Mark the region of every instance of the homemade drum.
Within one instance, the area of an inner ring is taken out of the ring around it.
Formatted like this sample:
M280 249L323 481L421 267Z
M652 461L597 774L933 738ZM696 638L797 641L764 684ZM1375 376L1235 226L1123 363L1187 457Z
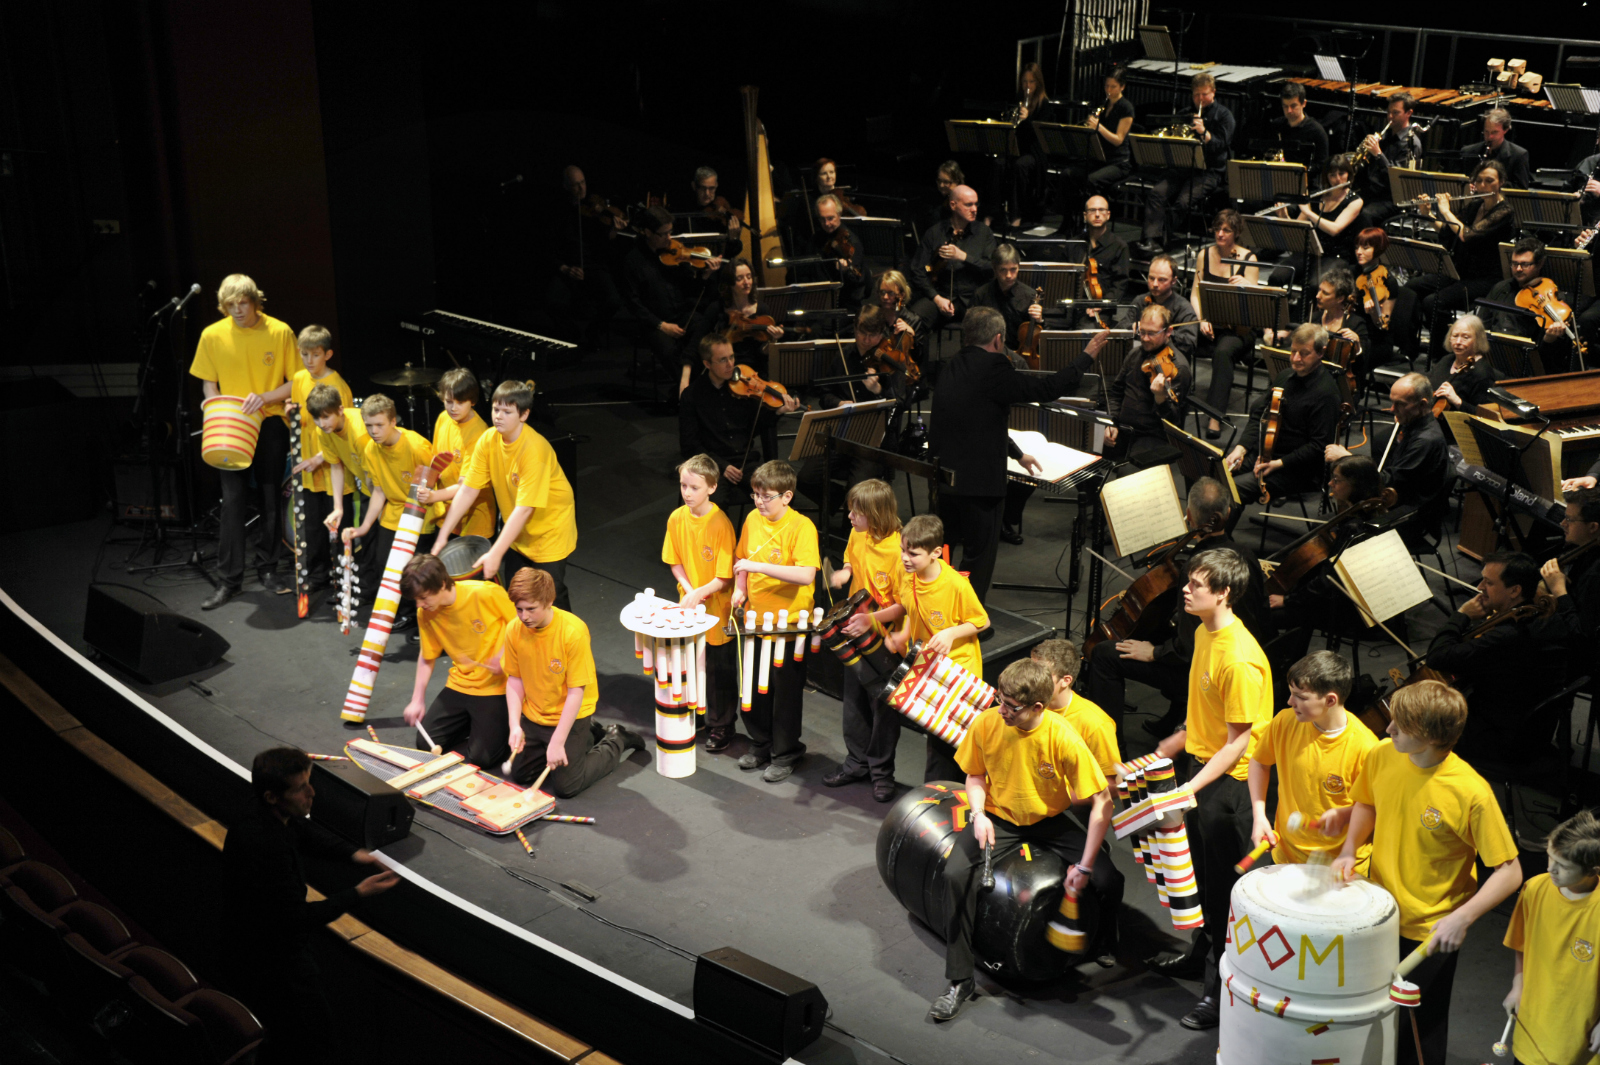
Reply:
M947 656L924 654L918 644L908 655L906 663L892 675L893 685L887 697L890 706L932 735L958 748L971 725L982 712L997 704L998 698L994 688Z
M493 546L491 541L482 536L468 535L452 538L440 552L438 556L452 580L481 579L481 559Z
M201 452L203 460L209 465L223 470L238 471L250 468L257 445L263 416L260 410L248 415L243 410L244 398L235 396L220 395L204 400L202 404L203 419Z
M1077 959L1051 944L1047 933L1051 921L1059 921L1067 866L1052 852L1027 848L997 860L993 866L995 888L986 891L977 885L978 905L973 944L974 954L988 972L1031 980L1051 979L1067 971ZM877 868L886 887L905 908L942 937L949 923L950 903L944 880L945 863L955 844L954 837L966 828L971 811L964 787L952 782L930 782L912 789L894 804L880 827L876 846ZM1092 939L1092 924L1085 933Z
M1130 838L1135 862L1143 867L1147 880L1155 886L1159 899L1178 931L1192 930L1203 926L1203 913L1183 814L1196 803L1189 789L1177 787L1172 760L1150 754L1120 765L1116 788L1120 808L1112 820L1112 831L1118 839Z
M635 634L635 652L646 674L655 674L655 695L656 771L665 777L679 778L694 774L696 767L696 714L706 711L706 633L717 625L718 616L707 613L702 603L691 610L658 596L649 587L624 606L619 616L622 626Z
M845 624L862 609L869 609L870 591L862 589L836 605L821 617L819 624L821 642L854 674L872 702L876 702L899 663L898 658L885 647L882 634L870 628L859 636L851 636L844 631Z
M1362 879L1335 886L1329 867L1298 864L1254 869L1237 881L1232 891L1228 933L1220 968L1225 993L1222 997L1217 1065L1281 1065L1286 1062L1327 1060L1376 1065L1393 1065L1396 1051L1396 1004L1390 1000L1391 975L1396 969L1399 933L1398 907L1389 892Z

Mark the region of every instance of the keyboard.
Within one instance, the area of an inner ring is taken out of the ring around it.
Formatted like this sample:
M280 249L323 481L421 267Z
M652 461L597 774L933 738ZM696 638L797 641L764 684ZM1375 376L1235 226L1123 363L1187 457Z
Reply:
M498 356L508 350L532 359L540 352L550 353L575 350L576 344L484 321L447 311L435 309L425 312L414 321L401 320L401 328L434 339L448 347L457 346Z

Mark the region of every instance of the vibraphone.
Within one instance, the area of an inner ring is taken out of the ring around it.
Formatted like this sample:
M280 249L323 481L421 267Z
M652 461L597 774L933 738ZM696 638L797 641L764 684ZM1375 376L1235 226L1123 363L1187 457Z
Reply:
M674 779L694 774L696 767L696 716L706 711L706 633L717 625L718 616L707 613L703 604L690 609L657 596L649 587L624 606L619 617L623 626L635 634L635 653L646 675L655 674L656 771Z
M1162 905L1168 909L1175 929L1181 931L1199 928L1203 923L1199 893L1183 813L1197 803L1187 787L1177 788L1172 760L1149 754L1119 766L1116 787L1121 809L1113 818L1112 827L1117 839L1131 838L1135 862L1144 867L1146 878L1155 886Z
M1386 98L1402 93L1409 93L1419 105L1455 109L1465 109L1480 105L1498 104L1515 98L1502 93L1470 93L1459 90L1382 84L1377 81L1355 84L1355 95ZM1308 88L1346 96L1350 93L1350 83L1305 77L1292 77L1284 80L1304 85Z

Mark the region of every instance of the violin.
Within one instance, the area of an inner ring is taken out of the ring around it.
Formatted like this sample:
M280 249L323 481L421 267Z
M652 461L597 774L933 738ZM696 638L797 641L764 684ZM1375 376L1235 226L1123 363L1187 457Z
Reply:
M920 367L913 356L916 341L914 332L894 330L883 339L865 359L867 367L889 376L896 372L904 372L909 383L915 384L920 378Z
M1548 278L1540 278L1536 283L1520 290L1516 295L1515 302L1517 306L1534 314L1541 330L1547 329L1553 324L1561 324L1581 356L1586 354L1586 347L1572 321L1572 308L1557 298L1557 287L1554 281Z
M1385 512L1398 501L1395 489L1386 486L1379 495L1347 507L1325 522L1315 527L1269 558L1277 564L1265 583L1270 594L1289 595L1301 579L1333 555L1340 546L1343 526L1347 522Z
M711 203L704 206L699 213L718 222L729 228L735 223L742 226L744 222L742 214L731 206L724 196L718 195Z
M1389 277L1386 266L1378 265L1369 272L1360 274L1356 280L1357 289L1360 294L1362 307L1370 320L1376 323L1380 329L1387 331L1389 327L1390 315L1383 310L1383 305L1394 296L1387 284Z
M1105 300L1104 288L1099 276L1099 263L1091 254L1087 259L1084 286L1085 297L1091 300ZM1111 328L1105 324L1100 308L1088 312L1089 316L1103 329Z
M1030 370L1038 370L1040 365L1043 325L1029 317L1018 326L1017 337L1017 352L1027 363ZM1038 290L1025 286L1034 292L1031 304L1039 304L1041 296Z
M1172 543L1121 596L1117 610L1109 621L1097 621L1094 631L1085 641L1083 651L1085 659L1099 643L1106 641L1141 640L1152 642L1168 622L1179 602L1186 575L1176 562L1177 556L1192 542L1221 530L1225 519L1219 514L1209 525L1192 530Z
M1437 418L1443 415L1449 408L1449 399L1442 395L1435 398L1431 407L1431 416ZM1452 373L1447 377L1446 383L1454 383L1458 377L1465 375L1476 361L1476 358L1460 371Z
M766 340L769 336L767 328L778 324L771 315L760 315L748 316L735 308L728 311L730 324L724 334L731 344L737 344L750 339Z
M609 203L606 199L598 194L590 194L578 203L578 210L581 217L600 219L610 223L613 228L620 229L627 225L627 217L621 209Z
M784 407L790 395L781 383L764 380L748 365L738 364L728 387L736 395L757 398L767 406L776 409ZM802 404L797 410L804 411L811 409Z
M672 239L668 248L659 253L660 262L665 266L672 267L687 264L698 270L709 269L710 260L715 257L708 248L701 246L688 247L676 239Z
M1264 423L1262 433L1262 443L1258 456L1258 462L1269 462L1271 458L1279 428L1284 388L1273 388L1269 403L1263 412ZM1270 493L1266 485L1266 477L1261 477L1259 503L1266 506L1270 501Z
M1164 376L1167 386L1167 390L1172 401L1176 403L1178 399L1176 388L1178 377L1178 371L1171 346L1166 346L1159 351L1144 358L1139 367L1152 383L1158 374Z

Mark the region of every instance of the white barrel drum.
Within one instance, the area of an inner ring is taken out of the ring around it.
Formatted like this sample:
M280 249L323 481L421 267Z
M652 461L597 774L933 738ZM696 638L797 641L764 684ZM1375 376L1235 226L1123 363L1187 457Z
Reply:
M1395 1059L1398 1008L1389 998L1390 979L1398 961L1399 920L1397 903L1387 891L1363 880L1336 887L1327 866L1285 865L1255 869L1239 879L1232 890L1228 934L1222 958L1218 1065L1284 1065L1288 1063L1331 1062L1391 1065Z
M659 598L648 588L622 607L620 623L635 634L636 656L641 659L646 674L654 674L655 708L655 764L658 774L676 779L694 774L696 767L696 717L706 709L706 633L717 625L717 616L708 614L702 604L689 611L671 601Z

